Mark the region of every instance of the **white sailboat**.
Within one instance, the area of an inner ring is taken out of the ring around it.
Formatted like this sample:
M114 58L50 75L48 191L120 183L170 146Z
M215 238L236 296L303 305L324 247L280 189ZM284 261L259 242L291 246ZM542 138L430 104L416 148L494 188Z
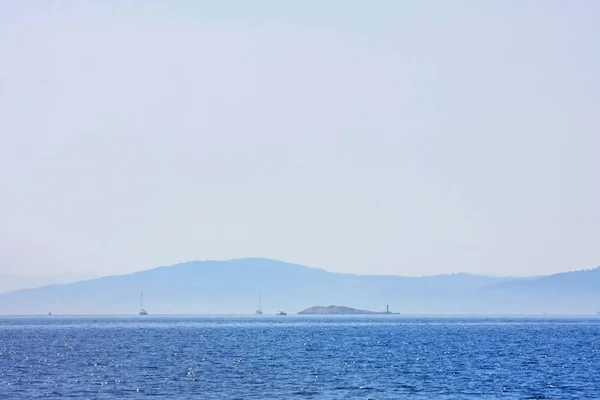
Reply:
M258 307L255 311L255 314L260 315L264 314L261 308L261 293L259 288L259 298Z
M144 309L143 304L143 291L141 291L140 297L139 314L140 315L148 315L148 312Z

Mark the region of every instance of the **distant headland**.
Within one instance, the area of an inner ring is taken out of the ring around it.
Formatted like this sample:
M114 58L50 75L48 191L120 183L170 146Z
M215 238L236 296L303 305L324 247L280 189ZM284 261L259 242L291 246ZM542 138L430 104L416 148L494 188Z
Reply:
M194 261L122 275L115 275L69 283L49 285L36 288L37 282L29 288L0 294L0 315L46 315L49 311L54 315L92 315L139 314L138 295L144 289L144 306L150 315L173 314L238 314L253 313L257 305L265 315L275 315L277 310L300 311L312 304L324 306L336 303L339 307L315 307L305 310L301 314L364 316L371 314L385 314L385 303L399 307L402 314L540 315L545 312L551 315L595 315L598 311L598 283L600 279L600 268L532 277L494 277L459 273L418 277L341 274L295 264L261 258L246 258L223 261ZM7 287L2 285L6 279L0 273L0 293ZM363 311L340 306L363 306ZM261 305L257 302L261 291Z
M386 311L381 312L357 309L345 306L336 306L333 305L329 306L314 306L301 311L297 314L313 315L323 315L325 314L330 315L334 314L339 315L358 315L371 314L369 315L378 314L399 314L397 313L393 313L389 311L389 307L386 307Z

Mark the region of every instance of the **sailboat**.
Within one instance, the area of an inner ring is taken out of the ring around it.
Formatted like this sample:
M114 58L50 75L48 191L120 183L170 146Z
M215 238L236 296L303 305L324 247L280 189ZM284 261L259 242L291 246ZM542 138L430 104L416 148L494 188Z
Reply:
M259 297L258 308L255 310L255 314L260 315L264 314L261 308L261 293L259 289Z
M143 304L143 291L141 291L140 298L139 315L148 315L148 312L144 309Z

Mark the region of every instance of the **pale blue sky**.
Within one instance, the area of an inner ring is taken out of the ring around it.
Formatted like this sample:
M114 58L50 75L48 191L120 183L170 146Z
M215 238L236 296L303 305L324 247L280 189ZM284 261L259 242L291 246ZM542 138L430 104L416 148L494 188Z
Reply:
M168 1L15 1L0 2L0 273L34 274L73 272L92 274L128 272L188 260L262 256L311 265L334 271L417 275L463 271L494 274L535 274L594 267L600 263L600 45L600 3L593 1Z

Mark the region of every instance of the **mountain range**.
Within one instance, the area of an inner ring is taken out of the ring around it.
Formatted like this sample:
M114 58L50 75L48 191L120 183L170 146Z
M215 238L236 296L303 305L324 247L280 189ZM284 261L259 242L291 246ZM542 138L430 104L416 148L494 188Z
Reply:
M95 278L95 276L90 275L68 274L62 274L60 275L51 275L31 277L32 276L8 275L0 275L0 294L21 289L36 288L53 284L64 284Z
M594 314L600 310L600 268L525 278L480 276L464 273L418 277L342 274L275 260L256 258L246 258L224 261L196 261L161 267L129 274L110 276L65 284L58 284L0 294L0 315L59 314L137 314L140 292L144 292L144 306L151 314L250 314L257 306L260 292L264 314L273 314L279 310L295 313L308 307L335 305L383 311L388 303L391 311L408 314Z

